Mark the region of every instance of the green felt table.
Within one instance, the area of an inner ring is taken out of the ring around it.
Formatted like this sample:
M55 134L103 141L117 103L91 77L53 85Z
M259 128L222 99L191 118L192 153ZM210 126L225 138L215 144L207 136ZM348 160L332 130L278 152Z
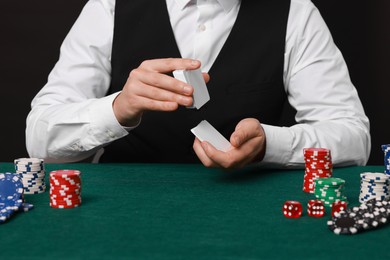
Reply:
M49 194L25 195L26 202L34 204L34 210L17 214L4 224L0 225L0 259L271 259L389 259L390 223L382 228L353 235L335 235L327 227L326 223L330 215L330 209L323 218L308 217L306 213L306 203L315 196L302 191L304 170L266 170L253 167L232 171L205 168L201 165L149 164L46 164L46 172L58 169L79 169L82 173L82 207L70 209L54 209L49 206ZM333 176L346 179L345 193L351 205L357 205L360 186L360 173L367 171L383 172L384 166L334 168ZM304 208L304 215L297 219L284 218L281 205L287 200L299 200ZM14 171L12 163L0 163L0 172Z

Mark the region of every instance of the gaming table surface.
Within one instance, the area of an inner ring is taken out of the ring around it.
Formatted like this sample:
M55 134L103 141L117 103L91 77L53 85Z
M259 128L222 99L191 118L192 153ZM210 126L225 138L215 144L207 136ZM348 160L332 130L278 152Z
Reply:
M82 172L82 206L70 209L57 209L49 207L49 192L25 196L25 201L35 206L31 211L17 213L5 223L0 225L0 259L342 259L389 259L390 253L387 245L390 240L390 223L377 229L351 235L337 235L328 229L326 222L330 217L330 209L326 208L326 216L319 218L309 217L306 212L308 200L316 198L313 194L302 192L304 170L268 170L255 167L228 171L207 168L194 164L81 164L46 164L46 180L48 185L48 173L53 170L64 169L76 169ZM334 168L333 176L346 180L345 193L351 206L359 205L360 172L384 172L384 166L356 167ZM282 216L282 205L287 199L302 202L303 215L295 220ZM14 172L13 163L0 163L0 172Z

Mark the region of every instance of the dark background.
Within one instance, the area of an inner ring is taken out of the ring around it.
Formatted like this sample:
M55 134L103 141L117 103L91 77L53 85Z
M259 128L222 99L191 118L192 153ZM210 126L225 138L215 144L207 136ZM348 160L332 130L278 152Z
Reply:
M30 108L30 103L33 97L46 82L48 75L58 58L60 44L76 19L87 0L21 0L17 1L0 1L0 37L1 63L0 72L2 92L0 106L0 114L2 121L0 128L0 162L11 162L16 158L28 156L25 147L25 120ZM387 78L390 73L390 66L386 61L390 61L390 0L373 0L369 1L355 0L313 0L327 23L338 46L341 50L347 63L352 80L358 90L366 112L371 122L372 148L369 164L383 164L383 155L380 144L390 143L390 133L388 133L388 121L387 103L390 97L390 88Z

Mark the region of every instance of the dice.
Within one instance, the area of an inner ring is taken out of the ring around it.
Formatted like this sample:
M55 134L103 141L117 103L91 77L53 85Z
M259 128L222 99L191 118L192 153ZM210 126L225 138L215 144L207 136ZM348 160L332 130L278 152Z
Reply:
M320 200L309 200L307 206L307 212L308 216L315 217L323 217L325 213L325 208L323 202Z
M337 201L333 203L332 202L332 207L331 214L333 218L334 216L334 214L338 212L346 210L347 206L347 202L343 201Z
M283 213L285 217L290 218L299 218L302 214L302 206L300 202L296 201L285 201L284 205L283 206Z

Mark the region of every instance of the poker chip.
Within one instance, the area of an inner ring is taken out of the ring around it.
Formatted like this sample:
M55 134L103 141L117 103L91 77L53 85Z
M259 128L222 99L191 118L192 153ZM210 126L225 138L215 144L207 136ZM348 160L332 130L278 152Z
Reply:
M44 161L43 159L35 158L20 158L14 160L15 171L21 176L22 181L24 189L24 194L37 194L42 193L46 191L45 172Z
M328 177L330 178L319 178L315 180L315 188L314 193L316 198L320 200L324 203L324 205L331 208L333 203L340 201L345 202L347 202L347 198L344 194L344 188L345 180L344 180L340 178Z
M390 144L384 144L381 146L383 153L384 151L384 161L385 169L384 173L388 175L390 175Z
M65 170L57 170L50 172L49 176L50 184L50 188L49 192L50 196L50 201L49 205L53 208L73 208L78 207L82 204L81 191L81 172L77 170L63 169Z
M325 148L305 148L303 151L305 163L305 172L303 184L303 191L305 192L314 193L315 185L314 181L319 178L328 178L332 176L332 169L333 169L330 150Z
M25 203L24 200L24 188L21 179L20 175L16 173L0 173L0 223L4 223L10 218L17 212L28 211L33 208L33 204Z
M362 203L358 206L346 209L344 211L336 212L335 213L332 219L327 222L328 227L336 234L354 234L362 232L379 228L389 223L390 221L390 198L388 197L382 200L375 198L369 200L364 203Z
M359 202L364 203L370 200L374 199L383 200L390 195L389 191L390 187L390 175L382 173L374 172L364 172L360 174L361 181L360 186Z
M364 230L363 224L364 222L362 216L358 213L360 212L343 211L339 211L341 212L337 212L333 218L327 222L329 229L338 235L343 234L355 234Z

